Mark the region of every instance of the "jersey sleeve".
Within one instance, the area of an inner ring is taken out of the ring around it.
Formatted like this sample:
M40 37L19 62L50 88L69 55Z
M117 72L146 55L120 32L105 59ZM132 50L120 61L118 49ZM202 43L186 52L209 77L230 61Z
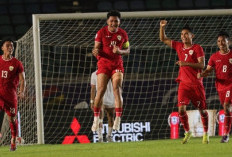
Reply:
M128 36L126 32L124 30L124 38L125 38L122 48L125 49L129 48L130 45L129 42Z
M214 59L214 55L212 55L209 60L208 63L209 66L214 67L215 65Z
M202 57L206 56L204 55L204 51L202 47L199 45L198 45L196 50L197 52L197 58Z
M176 50L177 50L178 44L179 42L172 40L171 43L171 47Z
M24 72L24 68L21 62L19 61L18 73L20 73Z
M96 72L93 72L91 75L91 85L95 85L96 87L96 83L97 77Z
M95 37L95 42L101 42L102 44L102 29L98 31Z

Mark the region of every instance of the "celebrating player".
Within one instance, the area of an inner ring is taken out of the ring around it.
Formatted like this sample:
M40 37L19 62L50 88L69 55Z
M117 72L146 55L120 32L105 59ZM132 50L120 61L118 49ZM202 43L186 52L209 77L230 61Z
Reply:
M231 127L231 116L230 106L232 102L232 93L231 95L232 89L232 50L229 49L229 36L227 32L222 31L218 34L217 39L217 44L219 48L219 50L210 57L206 70L203 71L200 76L205 77L207 77L213 70L215 71L216 79L216 85L215 83L220 99L220 101L223 106L225 115L225 119L224 124L225 122L224 134L221 140L221 143L227 143L229 140L229 135Z
M12 40L10 39L6 39L2 41L1 46L1 51L2 49L4 55L0 56L0 70L1 74L0 85L0 109L5 111L7 113L10 125L12 139L11 137L11 144L10 151L15 151L16 149L16 137L18 132L17 115L17 105L18 101L17 97L21 98L20 99L24 97L25 85L25 75L23 66L21 62L19 61L12 55L14 51L14 45ZM20 87L18 93L17 92L17 87L20 82Z
M185 136L182 142L184 144L188 142L192 135L192 133L190 130L188 120L188 116L186 112L186 105L188 105L191 99L192 104L199 110L204 129L203 139L203 143L209 143L208 128L208 114L206 110L206 102L205 93L202 80L197 78L198 73L200 73L204 67L205 62L203 50L201 46L197 44L193 44L192 40L194 36L191 29L187 26L183 27L181 31L181 38L182 42L174 41L166 37L165 32L165 27L167 24L167 20L160 20L160 40L170 47L174 48L177 52L179 60L175 63L179 66L179 77L175 80L179 83L178 94L178 108L179 116L180 120L183 125L185 132Z
M112 81L114 97L115 97L115 108L116 116L114 121L113 130L119 130L120 128L121 119L123 102L122 95L122 89L123 75L124 71L123 64L122 55L128 55L130 51L128 37L127 33L123 29L119 28L121 15L118 11L110 11L107 15L107 24L109 25L102 28L97 32L95 39L95 44L92 52L94 56L98 59L97 66L98 64L97 79L97 91L96 96L94 100L94 121L92 127L92 131L97 131L99 126L99 117L101 106L101 102L104 94L106 90L109 79L113 80Z
M99 128L97 132L98 132L99 142L103 142L102 129L103 125L104 111L106 111L108 122L108 133L106 137L106 138L108 142L112 142L112 136L111 138L114 116L114 100L113 89L111 80L109 80L106 91L103 97L103 102L102 100L103 105L100 113L99 120L100 121ZM94 104L93 104L95 97L96 93L97 79L97 74L96 76L97 71L96 69L96 71L92 73L91 78L91 95L90 93L91 99L90 101L91 105L92 110L94 106Z

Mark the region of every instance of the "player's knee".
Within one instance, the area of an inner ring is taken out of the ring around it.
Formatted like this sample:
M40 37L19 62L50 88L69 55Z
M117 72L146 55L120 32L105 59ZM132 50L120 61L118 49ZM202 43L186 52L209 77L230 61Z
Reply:
M15 116L11 117L13 116L9 116L9 122L11 123L15 123L17 119L17 117Z
M185 114L186 111L185 107L181 106L178 108L179 115L180 114L181 115Z
M224 107L224 111L227 115L230 111L230 104L226 104L225 102Z

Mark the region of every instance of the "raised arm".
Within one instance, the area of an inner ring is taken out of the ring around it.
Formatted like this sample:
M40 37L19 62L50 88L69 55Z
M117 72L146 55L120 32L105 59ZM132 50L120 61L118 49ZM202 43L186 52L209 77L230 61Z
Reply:
M101 43L96 41L95 42L94 47L92 51L92 53L96 58L99 52L100 46L101 48Z
M19 78L20 86L18 96L20 99L24 98L26 84L25 77L25 73L23 72L21 73L19 73Z
M171 47L171 39L167 38L165 32L165 27L167 23L167 21L165 20L161 20L160 23L160 40L166 44L167 45Z

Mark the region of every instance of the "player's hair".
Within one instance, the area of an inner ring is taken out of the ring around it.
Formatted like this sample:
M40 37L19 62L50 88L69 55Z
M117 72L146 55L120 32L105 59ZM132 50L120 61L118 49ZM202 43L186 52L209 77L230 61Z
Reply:
M117 16L120 20L121 16L121 15L119 11L117 10L112 10L107 13L107 18L108 20L110 16Z
M222 36L226 37L228 40L230 38L229 34L225 31L220 31L217 36L217 37Z
M183 30L187 30L192 33L193 33L192 27L191 29L189 26L190 25L186 25L180 30L182 31Z
M12 38L8 37L7 37L3 38L3 39L0 44L0 47L2 47L5 42L9 41L13 43L15 46L15 43Z

